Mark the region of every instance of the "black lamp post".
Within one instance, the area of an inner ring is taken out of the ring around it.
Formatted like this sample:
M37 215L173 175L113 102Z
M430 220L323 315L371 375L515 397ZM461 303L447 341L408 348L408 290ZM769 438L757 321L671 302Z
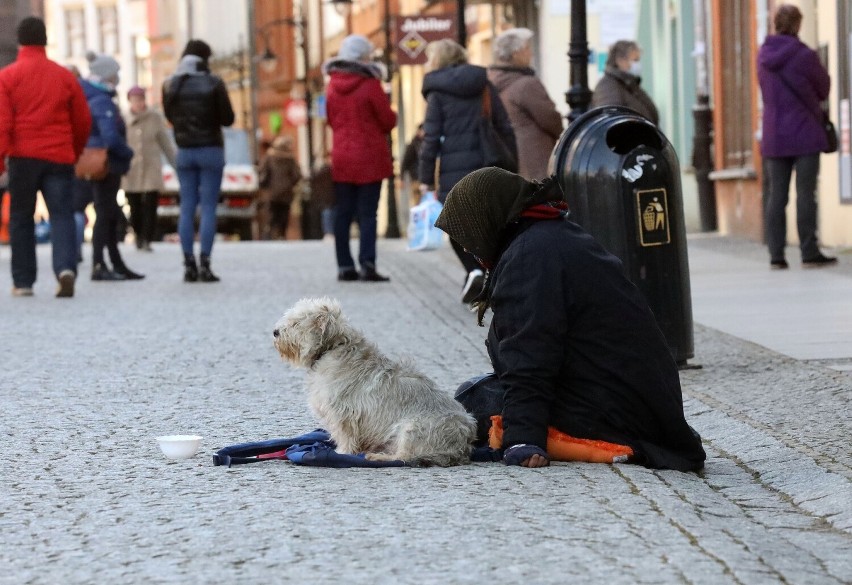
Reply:
M587 111L591 100L592 94L588 86L588 64L589 52L587 40L586 13L586 0L571 0L571 38L568 52L570 67L570 87L566 94L566 100L571 109L567 119L571 122Z
M269 40L270 29L279 25L285 25L298 29L300 36L299 44L302 55L304 74L303 80L304 88L304 98L307 109L306 134L308 171L313 174L314 166L314 148L312 114L312 94L309 75L310 67L306 21L304 15L304 6L300 10L300 15L298 19L288 18L281 18L268 22L257 28L258 33L262 36L264 44L264 52L256 58L263 68L270 71L276 69L278 57L271 50Z

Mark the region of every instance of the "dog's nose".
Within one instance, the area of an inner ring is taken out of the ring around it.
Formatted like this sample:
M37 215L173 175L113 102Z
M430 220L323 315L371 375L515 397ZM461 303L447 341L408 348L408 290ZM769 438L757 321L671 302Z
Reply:
M279 338L279 332L276 328L274 331L273 329L273 337L277 338L278 336Z

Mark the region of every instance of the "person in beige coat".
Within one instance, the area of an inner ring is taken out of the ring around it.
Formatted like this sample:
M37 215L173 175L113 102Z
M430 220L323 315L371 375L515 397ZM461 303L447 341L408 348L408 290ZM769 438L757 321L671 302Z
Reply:
M158 198L164 187L162 172L161 152L169 162L176 169L175 150L162 116L147 106L145 89L135 85L127 92L131 110L126 118L128 143L135 153L132 159L129 172L124 176L122 185L130 205L130 222L135 234L137 249L151 251L150 243L155 237Z
M519 174L530 181L547 177L547 165L553 148L563 130L562 118L542 83L535 75L535 71L530 66L533 54L531 40L534 32L525 28L514 28L502 32L494 41L495 64L490 67L488 72L489 80L498 89L500 97L506 109L515 134L519 159Z
M621 40L614 43L610 49L604 74L596 86L592 96L591 107L612 106L625 106L634 110L655 124L659 125L659 116L658 111L650 96L641 87L641 67L640 63L641 51L637 43L627 40Z

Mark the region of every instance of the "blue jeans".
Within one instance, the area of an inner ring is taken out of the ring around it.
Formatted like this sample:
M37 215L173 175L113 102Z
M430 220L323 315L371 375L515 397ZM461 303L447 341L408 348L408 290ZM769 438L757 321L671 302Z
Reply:
M334 208L334 229L337 263L339 268L354 268L355 264L351 254L349 240L352 221L357 218L360 234L359 263L362 267L366 262L375 265L376 257L376 216L381 186L381 181L372 183L360 184L334 182L334 186L336 198L336 204Z
M200 223L199 227L201 250L201 254L207 256L211 254L217 226L216 209L220 194L224 165L224 147L206 146L205 147L179 148L177 155L177 173L180 186L180 213L178 228L183 253L189 255L193 254L193 246L195 231L195 212L200 203Z
M73 166L38 159L10 157L8 164L10 200L10 215L9 226L11 250L11 269L14 286L20 288L31 288L36 281L37 271L34 215L36 207L37 191L41 191L50 216L53 271L57 277L63 270L72 270L76 275L76 229L73 214L73 199L72 192Z

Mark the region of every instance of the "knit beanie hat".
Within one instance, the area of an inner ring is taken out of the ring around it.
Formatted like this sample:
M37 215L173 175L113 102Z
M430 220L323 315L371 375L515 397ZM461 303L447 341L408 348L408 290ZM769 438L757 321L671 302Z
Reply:
M374 47L367 38L361 35L348 35L342 42L336 59L351 61L366 61L370 60Z
M18 44L22 46L47 46L47 41L46 28L43 20L37 17L27 17L20 22L17 28L17 34Z
M145 89L137 85L135 85L129 89L127 95L128 98L135 96L145 97L146 93Z
M102 54L98 54L90 51L86 54L86 58L89 63L90 76L99 81L111 82L117 84L120 67L119 63L113 58L108 55Z
M491 264L497 264L501 251L501 238L506 225L518 219L524 210L536 204L565 199L554 176L542 181L529 181L514 173L495 167L487 167L470 173L460 180L450 191L435 226L445 232L456 242L473 255Z
M207 43L199 39L192 39L187 42L187 44L181 56L192 55L197 56L206 62L212 55L212 49Z

